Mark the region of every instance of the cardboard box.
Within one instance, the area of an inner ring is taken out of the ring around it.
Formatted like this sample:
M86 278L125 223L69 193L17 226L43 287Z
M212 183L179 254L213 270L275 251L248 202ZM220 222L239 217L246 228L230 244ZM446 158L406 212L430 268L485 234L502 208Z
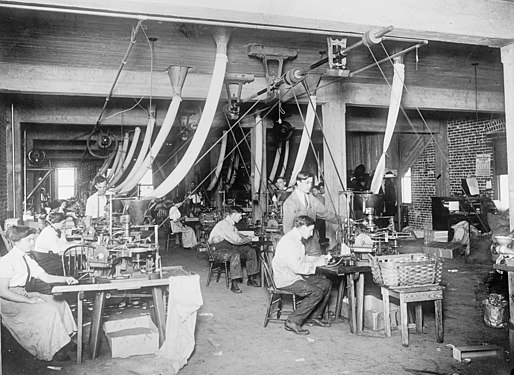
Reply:
M159 349L159 335L158 330L148 314L141 316L115 320L106 321L103 325L103 329L110 347L111 348L112 358L126 358L134 355L155 354Z

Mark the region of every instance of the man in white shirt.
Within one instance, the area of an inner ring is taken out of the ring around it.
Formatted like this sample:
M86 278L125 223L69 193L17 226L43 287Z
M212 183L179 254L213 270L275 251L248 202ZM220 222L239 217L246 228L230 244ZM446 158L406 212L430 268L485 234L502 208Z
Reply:
M214 256L221 260L228 259L230 262L230 271L232 282L231 291L235 293L242 293L237 284L242 277L242 269L241 260L245 260L248 277L247 285L257 287L259 285L255 278L259 271L259 266L255 249L247 245L253 241L251 237L240 234L238 230L234 225L242 219L242 210L238 207L232 207L226 217L215 225L210 234L208 240L209 244L215 245Z
M273 276L277 288L297 294L304 297L297 309L290 314L285 322L285 329L300 335L306 335L310 332L306 329L301 329L306 319L308 325L315 325L323 327L329 327L331 323L321 320L330 296L331 280L315 275L316 267L326 265L329 260L328 256L307 256L302 240L306 239L312 236L314 229L314 221L310 216L302 215L295 219L295 227L281 238L277 245L274 257L272 262Z
M105 177L101 176L97 176L94 181L95 187L98 191L92 195L87 199L86 204L85 217L84 221L86 228L91 227L92 219L97 219L105 217L105 208L107 204L107 199L106 195L107 187L107 182Z

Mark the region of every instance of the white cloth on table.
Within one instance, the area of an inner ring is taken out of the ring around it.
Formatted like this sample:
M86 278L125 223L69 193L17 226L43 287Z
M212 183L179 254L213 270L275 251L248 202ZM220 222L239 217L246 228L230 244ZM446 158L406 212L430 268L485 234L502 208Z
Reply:
M195 347L195 330L197 311L203 304L200 286L200 279L199 275L189 275L185 276L173 276L169 278L169 294L167 318L166 331L166 339L157 355L159 357L166 360L172 374L176 374L187 362Z

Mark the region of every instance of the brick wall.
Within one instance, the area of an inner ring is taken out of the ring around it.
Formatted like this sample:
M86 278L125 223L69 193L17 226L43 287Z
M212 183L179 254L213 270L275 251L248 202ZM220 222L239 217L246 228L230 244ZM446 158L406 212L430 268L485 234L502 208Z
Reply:
M493 164L493 141L486 136L485 126L490 120L485 121L467 120L458 120L447 123L448 133L448 165L451 195L462 195L461 179L475 175L476 165L476 155L481 154L489 154L491 158L491 177L477 177L480 193L492 196L495 182ZM422 229L425 224L432 226L431 202L431 197L435 195L435 184L436 180L435 171L435 144L433 139L412 167L411 171L412 177L412 204L409 210L409 226L415 229ZM493 190L486 190L486 180L492 181Z

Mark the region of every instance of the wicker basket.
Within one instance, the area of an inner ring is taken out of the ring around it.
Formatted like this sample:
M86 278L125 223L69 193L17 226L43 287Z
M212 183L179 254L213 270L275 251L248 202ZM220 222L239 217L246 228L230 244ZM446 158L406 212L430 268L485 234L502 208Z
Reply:
M382 286L409 286L416 285L439 284L441 280L443 262L440 258L421 253L406 254L382 256L373 256L369 255L373 278L376 283Z

